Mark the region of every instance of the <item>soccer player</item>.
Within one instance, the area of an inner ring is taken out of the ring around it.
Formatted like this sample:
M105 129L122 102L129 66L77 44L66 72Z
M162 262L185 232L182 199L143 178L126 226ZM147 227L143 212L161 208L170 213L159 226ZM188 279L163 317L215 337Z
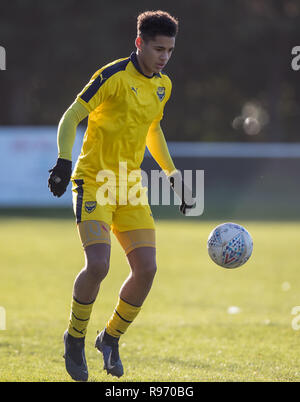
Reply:
M69 325L64 335L66 369L74 380L85 381L89 378L84 348L86 332L93 306L99 291L100 285L109 271L111 245L110 234L111 230L125 251L131 271L121 288L115 309L103 330L96 337L95 346L103 355L104 369L113 376L123 376L123 367L119 356L118 343L120 337L137 316L150 290L156 271L155 225L147 199L140 203L130 202L133 186L139 185L140 195L144 192L138 172L143 159L146 145L154 158L167 175L172 186L178 174L171 157L160 125L165 105L171 94L171 81L162 71L173 53L178 27L178 20L163 11L146 11L138 16L137 25L136 51L128 57L111 62L98 70L64 114L58 126L58 160L51 172L48 183L51 192L58 198L64 193L68 184L72 179L73 204L79 235L84 249L86 264L77 276L74 284ZM88 124L80 154L72 174L72 150L78 124L88 116ZM108 175L109 183L106 194L111 202L105 203L100 202L99 190L103 183L101 179L103 172ZM181 212L185 214L192 204L182 197ZM133 172L137 178L133 181L128 178Z

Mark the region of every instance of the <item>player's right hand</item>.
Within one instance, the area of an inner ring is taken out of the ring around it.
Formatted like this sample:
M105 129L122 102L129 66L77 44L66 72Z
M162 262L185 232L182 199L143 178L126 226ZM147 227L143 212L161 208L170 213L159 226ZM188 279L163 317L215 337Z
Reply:
M61 197L65 192L70 180L72 172L72 161L60 158L58 158L56 164L53 168L49 170L50 175L48 181L48 186L50 190L54 196Z

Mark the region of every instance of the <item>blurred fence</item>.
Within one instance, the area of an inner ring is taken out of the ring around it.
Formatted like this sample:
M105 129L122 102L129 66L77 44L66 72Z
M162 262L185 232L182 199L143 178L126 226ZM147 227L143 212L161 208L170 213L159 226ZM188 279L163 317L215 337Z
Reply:
M177 168L181 170L204 170L204 212L201 217L191 219L215 219L223 221L242 219L257 219L296 220L300 217L299 208L300 193L298 176L300 169L300 143L294 143L184 143L168 142L169 148ZM59 200L49 193L47 186L48 172L57 158L56 127L52 127L0 127L0 163L1 167L0 186L0 215L34 214L43 210L46 217L51 208L53 217L61 213L53 212L53 208L65 208L62 216L72 216L71 192L69 187L67 193ZM158 219L169 218L180 218L177 206L152 206L154 216ZM147 151L141 168L147 173L154 169L160 169ZM79 154L84 130L79 127L73 151L73 161ZM149 183L149 194L151 194L151 183Z
M192 150L192 156L174 156L175 166L180 169L204 170L204 212L200 219L215 219L223 221L228 221L240 219L275 220L298 220L300 216L300 195L298 174L300 167L300 149L293 148L293 144L289 144L292 156L288 156L287 148L279 156L280 143L275 152L265 153L260 149L261 143L257 149L257 155L252 154L251 146L247 155L247 145L243 144L241 154L229 154L230 146L235 149L237 144L227 144L224 148L224 157L220 152L223 147L216 146L216 155L211 154L207 156L202 154L197 156ZM157 218L176 217L177 211L173 208L164 207L152 207ZM154 162L149 158L144 160L144 166L145 170L153 168Z

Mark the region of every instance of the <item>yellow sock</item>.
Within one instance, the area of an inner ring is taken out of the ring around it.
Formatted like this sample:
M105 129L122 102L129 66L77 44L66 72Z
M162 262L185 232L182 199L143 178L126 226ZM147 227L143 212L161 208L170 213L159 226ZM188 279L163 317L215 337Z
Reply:
M83 338L86 334L88 324L92 310L94 302L87 304L83 304L79 302L73 297L71 308L70 321L69 320L68 333L72 336L78 338Z
M110 335L114 337L119 338L123 334L124 334L127 329L132 322L138 314L141 308L130 304L119 298L118 303L115 309L113 314L107 323L106 328L106 332Z

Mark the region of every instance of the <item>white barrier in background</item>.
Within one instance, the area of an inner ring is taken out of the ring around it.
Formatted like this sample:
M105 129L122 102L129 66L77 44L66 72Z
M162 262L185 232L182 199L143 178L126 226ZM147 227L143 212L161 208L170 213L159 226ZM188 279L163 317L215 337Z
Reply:
M54 197L49 191L47 185L49 175L48 170L55 164L57 157L57 142L56 137L57 127L31 127L0 127L0 206L5 207L30 206L71 206L71 191L67 191L61 198ZM78 127L77 134L73 150L73 160L75 161L80 152L84 130Z
M170 153L175 157L211 157L218 158L218 157L227 158L300 158L300 143L242 143L220 142L195 142L197 143L186 142L174 143L170 142L169 147Z
M57 159L56 126L47 127L12 127L0 127L0 206L5 207L28 206L71 206L71 197L70 184L67 192L60 198L54 197L47 188L48 172ZM237 157L286 158L300 158L300 143L208 143L168 142L170 152L173 157L224 157L233 158ZM80 152L85 127L78 127L73 152L73 161L75 162ZM147 150L145 155L150 156Z

